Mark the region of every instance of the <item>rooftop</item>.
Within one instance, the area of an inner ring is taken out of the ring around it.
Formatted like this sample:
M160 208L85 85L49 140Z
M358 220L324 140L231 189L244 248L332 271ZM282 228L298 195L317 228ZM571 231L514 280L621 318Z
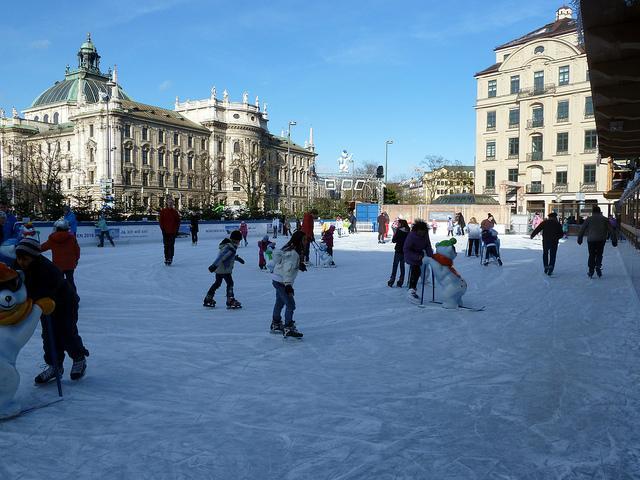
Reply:
M129 100L121 100L122 109L130 116L135 117L143 120L172 125L197 130L204 132L209 133L209 130L201 125L188 119L179 113L174 111Z
M577 31L577 27L576 20L572 18L560 18L542 27L528 33L514 40L512 40L504 44L498 46L493 50L498 50L524 44L534 40L539 40L547 38L551 38Z
M499 205L499 202L489 195L478 195L470 193L462 193L460 194L456 194L442 195L432 202L432 204L462 205Z

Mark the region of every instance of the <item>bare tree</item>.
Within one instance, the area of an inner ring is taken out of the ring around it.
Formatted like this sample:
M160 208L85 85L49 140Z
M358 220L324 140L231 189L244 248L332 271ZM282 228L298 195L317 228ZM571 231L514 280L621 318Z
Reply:
M456 160L452 161L438 155L427 155L421 163L421 168L416 169L416 173L423 176L423 184L427 203L430 204L437 198L439 189L464 189L473 186L473 178L469 176L467 171L463 169L460 161Z
M240 142L238 151L234 151L228 174L228 178L233 182L233 185L240 188L247 198L247 208L251 211L260 210L266 187L266 159L263 155L261 148L258 144L249 140L245 140L244 142Z

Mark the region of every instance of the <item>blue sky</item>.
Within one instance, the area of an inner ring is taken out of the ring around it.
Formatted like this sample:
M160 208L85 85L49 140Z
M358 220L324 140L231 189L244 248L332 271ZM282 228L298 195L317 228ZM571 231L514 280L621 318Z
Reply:
M552 21L561 2L553 0L481 2L462 0L456 2L387 0L306 2L290 0L256 1L179 0L84 2L38 0L34 2L9 2L0 18L0 106L9 112L12 106L26 109L38 94L63 77L65 65L76 66L76 52L89 31L102 58L101 67L118 64L119 81L130 96L140 102L172 108L175 97L195 99L207 97L214 84L220 93L227 88L233 100L239 101L244 90L268 103L270 132L278 134L290 119L297 122L291 135L296 142L303 143L313 125L320 172L335 171L340 151L346 147L359 165L366 162L384 163L385 139L395 140L389 149L389 178L411 173L427 154L435 154L470 165L474 160L474 109L476 86L473 74L494 62L493 47Z

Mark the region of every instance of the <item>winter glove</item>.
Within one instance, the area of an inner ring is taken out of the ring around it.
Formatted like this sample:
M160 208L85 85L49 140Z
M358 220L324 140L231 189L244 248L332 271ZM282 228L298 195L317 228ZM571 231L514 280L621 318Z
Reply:
M243 260L241 257L237 256L236 255L235 260L242 264L245 264L244 258Z
M294 294L294 290L292 286L293 285L286 285L285 287L285 291L288 295L293 296Z
M583 241L583 240L580 236L577 240L578 245L582 245Z
M306 266L302 261L299 265L299 270L303 272L306 272L307 271L307 267Z
M211 272L211 273L215 272L216 268L217 268L215 264L211 264L208 268L209 272Z

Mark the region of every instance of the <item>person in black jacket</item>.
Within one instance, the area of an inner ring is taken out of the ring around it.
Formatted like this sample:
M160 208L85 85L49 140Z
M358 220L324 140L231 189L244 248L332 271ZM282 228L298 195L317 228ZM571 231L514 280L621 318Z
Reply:
M531 240L539 233L542 232L543 242L543 264L545 274L552 275L554 269L559 240L564 236L562 226L557 219L557 215L554 211L548 214L547 219L541 222L531 234Z
M403 250L405 241L409 233L409 226L406 220L402 219L398 219L398 226L393 236L392 243L395 243L393 265L391 275L388 284L389 287L393 287L398 267L398 264L400 267L400 275L397 284L398 287L402 287L404 282L405 270L404 254Z
M59 269L49 260L42 256L39 242L32 238L24 238L16 246L16 264L25 273L25 284L29 298L35 301L47 297L51 298L55 303L55 308L51 316L51 325L53 331L49 331L47 322L41 319L44 354L44 359L48 367L35 378L36 384L43 384L55 379L57 369L62 375L65 350L73 360L73 364L70 376L72 380L78 380L84 376L86 368L86 357L89 353L84 346L77 329L78 313L78 302L76 294ZM51 349L52 342L55 347L55 356L59 365L54 365L54 353ZM49 338L53 336L53 343Z
M199 226L199 219L198 215L194 212L192 212L190 218L190 229L192 240L192 244L193 246L197 245L198 240Z

